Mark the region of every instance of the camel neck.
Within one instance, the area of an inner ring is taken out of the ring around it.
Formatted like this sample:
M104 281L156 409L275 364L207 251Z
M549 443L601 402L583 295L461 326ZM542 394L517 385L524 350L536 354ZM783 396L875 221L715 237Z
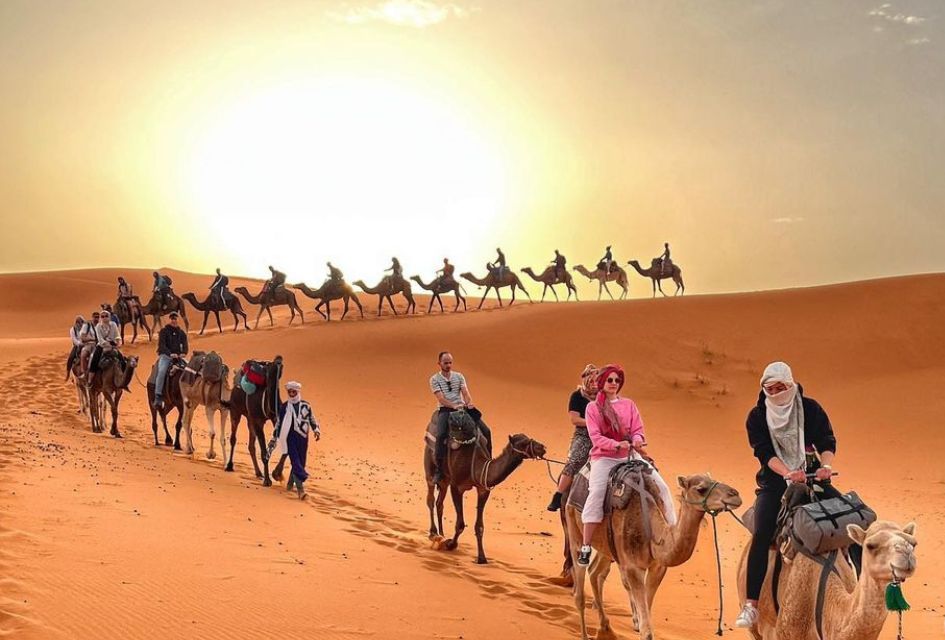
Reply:
M838 617L835 621L838 640L856 640L862 638L877 638L881 631L887 615L885 604L885 586L879 583L864 570L860 576L852 593L848 593L841 583L834 580L836 597L830 604Z
M659 549L666 548L665 557L661 559L662 564L669 567L681 565L690 559L694 551L698 537L701 523L705 515L705 512L682 501L680 507L680 513L676 524L672 526L664 523L666 535L669 539L669 544L665 547L659 547Z
M507 445L499 456L491 461L487 474L486 483L489 487L493 487L505 481L522 463L524 459L522 455L512 451L511 445Z

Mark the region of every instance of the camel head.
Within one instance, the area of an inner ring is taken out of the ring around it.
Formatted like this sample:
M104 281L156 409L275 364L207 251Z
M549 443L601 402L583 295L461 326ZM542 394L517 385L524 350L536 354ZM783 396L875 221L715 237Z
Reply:
M851 539L863 547L863 568L876 581L882 583L905 579L913 576L916 568L916 559L914 551L918 543L915 537L916 527L914 522L902 527L893 522L880 520L875 522L866 530L855 524L848 525L847 532Z
M626 264L636 267L640 268L638 267L640 266L638 261L636 260L631 260Z
M546 451L546 446L524 434L516 434L509 437L509 447L517 453L528 459L540 459L544 458Z
M710 513L735 510L742 505L742 500L738 491L727 484L715 480L707 473L688 476L678 476L678 483L682 490L681 495L682 504Z

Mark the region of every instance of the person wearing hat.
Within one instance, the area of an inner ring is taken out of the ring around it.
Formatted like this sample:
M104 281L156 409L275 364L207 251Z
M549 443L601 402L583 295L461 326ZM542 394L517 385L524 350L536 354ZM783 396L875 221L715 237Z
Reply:
M332 265L330 261L326 263L329 270L329 275L328 279L331 284L340 285L344 279L344 275L342 271L338 268Z
M227 309L227 304L226 300L231 296L228 290L229 278L222 273L220 268L216 268L216 277L209 289L211 294L211 298L215 298L219 300L220 304L223 309Z
M86 322L79 332L79 339L81 343L79 351L81 378L84 380L87 376L91 355L97 342L96 327L99 323L100 319L100 311L94 311L91 317L91 321Z
M448 258L443 258L443 267L435 272L438 276L437 280L442 284L452 285L456 283L454 278L455 266L450 263Z
M555 273L556 279L562 282L565 282L567 278L567 273L566 266L567 260L565 256L560 253L558 249L554 249L555 256L551 264L555 264Z
M179 327L177 312L171 312L169 316L170 322L162 328L159 334L157 371L155 381L155 394L154 405L156 409L161 409L163 405L163 393L166 375L172 363L182 363L182 359L188 352L188 342L186 332Z
M274 438L273 447L278 449L282 456L272 475L277 480L281 480L286 457L290 460L291 470L286 490L296 489L300 499L306 499L304 483L308 478L306 466L309 432L313 433L316 441L320 441L320 427L314 415L310 403L301 399L301 383L294 381L285 384L287 400L280 405L278 426Z
M639 411L633 400L619 396L625 382L625 372L619 365L607 365L600 372L597 379L597 393L595 401L588 405L586 411L587 430L591 440L589 490L582 514L583 530L583 544L577 559L578 564L585 566L590 563L593 536L604 515L603 509L610 473L616 466L630 459L645 460L649 465L651 460L647 452L643 421ZM663 514L668 524L674 525L676 521L675 507L669 487L654 468L650 476L656 483L660 490Z
M117 324L111 320L111 316L110 312L106 310L102 310L99 315L99 322L95 326L95 332L96 344L89 365L88 383L91 384L98 370L101 357L106 353L113 353L124 366L125 360L122 354L117 349L119 338L119 330Z
M403 280L403 272L402 267L397 257L392 257L392 266L385 270L385 272L392 272L392 278L395 282Z
M604 255L598 264L599 268L603 269L605 274L609 274L611 269L614 262L612 253L611 249L611 245L608 245Z

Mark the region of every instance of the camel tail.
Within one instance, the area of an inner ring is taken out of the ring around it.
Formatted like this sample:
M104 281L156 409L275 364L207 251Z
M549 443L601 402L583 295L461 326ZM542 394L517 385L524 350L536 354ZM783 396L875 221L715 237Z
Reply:
M460 281L459 286L459 287L461 291L464 295L468 295L468 294L464 287L462 283Z

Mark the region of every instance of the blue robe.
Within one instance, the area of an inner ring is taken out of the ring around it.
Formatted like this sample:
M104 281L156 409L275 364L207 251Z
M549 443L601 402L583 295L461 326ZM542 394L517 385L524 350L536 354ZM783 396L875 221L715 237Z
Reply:
M280 431L287 411L295 411L295 416L286 437L286 445L291 465L292 473L299 481L304 482L309 477L305 469L307 457L308 439L311 428L318 428L309 403L302 399L297 405L291 405L287 402L283 402L280 407L279 414Z

